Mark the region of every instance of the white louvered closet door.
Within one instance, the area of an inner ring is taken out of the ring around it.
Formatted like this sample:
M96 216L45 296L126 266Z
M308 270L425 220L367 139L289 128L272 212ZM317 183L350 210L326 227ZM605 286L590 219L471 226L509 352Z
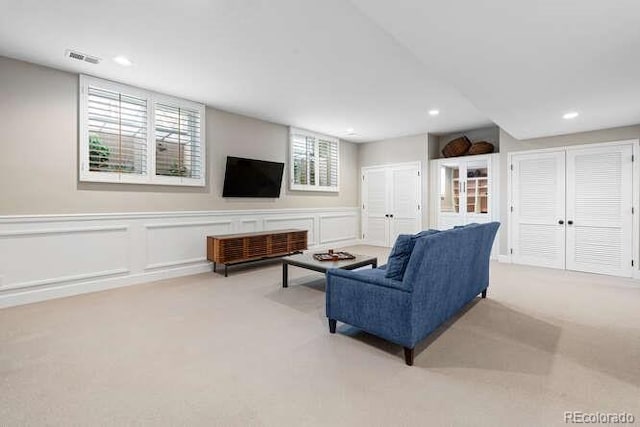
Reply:
M390 237L389 244L393 245L396 239L399 234L414 234L420 231L421 226L420 195L421 190L420 173L419 165L409 165L405 166L392 167L390 170L390 177L391 189L390 198L391 202L390 211Z
M511 225L512 261L517 263L565 269L565 153L563 151L516 155L512 156L512 202Z
M389 241L389 228L387 224L388 204L387 170L384 168L367 169L363 173L363 190L362 194L363 204L363 208L362 223L364 238L367 244L382 246L387 246Z
M632 273L632 220L633 193L632 187L633 167L632 158L633 150L632 145L613 146L567 150L567 214L566 219L567 269L631 277Z

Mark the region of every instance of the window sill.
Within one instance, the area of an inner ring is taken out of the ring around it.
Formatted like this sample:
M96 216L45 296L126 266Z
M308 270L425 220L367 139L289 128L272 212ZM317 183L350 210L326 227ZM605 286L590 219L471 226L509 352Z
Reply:
M323 186L306 185L296 184L290 184L290 191L296 191L319 192L328 192L339 193L339 186L331 186L333 187Z
M149 185L172 186L199 187L205 187L206 183L204 178L191 178L164 176L157 176L153 177L122 173L108 172L95 172L87 171L82 173L79 178L80 182L104 183L119 184L134 184Z

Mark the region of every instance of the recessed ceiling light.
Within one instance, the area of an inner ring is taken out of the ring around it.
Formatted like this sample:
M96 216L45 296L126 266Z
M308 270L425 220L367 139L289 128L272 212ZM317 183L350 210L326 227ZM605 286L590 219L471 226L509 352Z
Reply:
M436 116L439 115L440 111L436 109L433 109L428 111L428 114L432 116Z
M127 58L124 56L120 55L113 58L113 61L120 65L125 66L131 66L132 64L132 62Z
M567 120L573 119L579 116L579 113L574 111L572 112L568 112L563 115L563 118Z

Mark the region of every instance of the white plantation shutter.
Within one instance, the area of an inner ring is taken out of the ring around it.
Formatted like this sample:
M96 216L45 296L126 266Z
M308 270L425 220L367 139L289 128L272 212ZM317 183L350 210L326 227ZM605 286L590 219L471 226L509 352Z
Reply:
M156 175L172 176L192 178L202 178L202 170L203 160L201 156L201 124L200 113L195 110L157 103L155 107L155 130L156 152Z
M300 185L315 185L315 138L309 136L294 134L292 136L291 147L291 151L293 175L293 183Z
M291 190L320 191L339 191L339 143L338 139L298 129L290 128L290 162Z
M137 174L147 174L147 124L148 108L146 100L122 93L89 86L87 114L88 119L89 171L96 172L107 172Z
M206 173L205 152L205 109L203 105L87 76L80 75L80 181L177 185L204 186Z
M325 187L337 187L338 183L338 143L334 140L328 141L330 140L319 139L318 144L319 160L318 158L319 168L319 185Z

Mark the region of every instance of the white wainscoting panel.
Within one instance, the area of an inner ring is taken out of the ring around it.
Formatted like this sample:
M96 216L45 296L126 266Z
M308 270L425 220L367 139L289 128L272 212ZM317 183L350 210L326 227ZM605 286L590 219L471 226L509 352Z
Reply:
M315 228L316 216L298 217L289 216L287 217L266 218L264 221L264 229L268 231L271 230L284 229L289 228L304 229L308 230L308 235L307 237L309 246L316 246L315 235Z
M345 246L357 243L360 225L358 208L285 209L240 211L214 211L98 214L0 216L0 308L173 277L211 271L211 265L206 259L206 235L294 228L307 229L310 249Z
M0 286L0 292L8 289L23 288L50 284L62 281L69 281L127 273L129 269L127 255L128 249L128 226L101 226L90 227L74 226L76 227L30 229L0 232L0 273L3 277L3 282Z
M346 239L356 240L358 238L359 230L359 220L357 216L342 214L335 214L333 215L321 215L319 218L319 234L320 238L319 243L324 244L339 242Z
M206 250L204 253L202 248L206 246L206 238L209 235L228 234L232 232L232 221L215 221L211 222L190 222L151 224L144 225L147 231L147 244L146 249L147 259L146 270L190 264L206 261Z
M261 220L257 219L243 219L239 221L239 227L238 232L245 233L251 232L255 232L261 230Z

